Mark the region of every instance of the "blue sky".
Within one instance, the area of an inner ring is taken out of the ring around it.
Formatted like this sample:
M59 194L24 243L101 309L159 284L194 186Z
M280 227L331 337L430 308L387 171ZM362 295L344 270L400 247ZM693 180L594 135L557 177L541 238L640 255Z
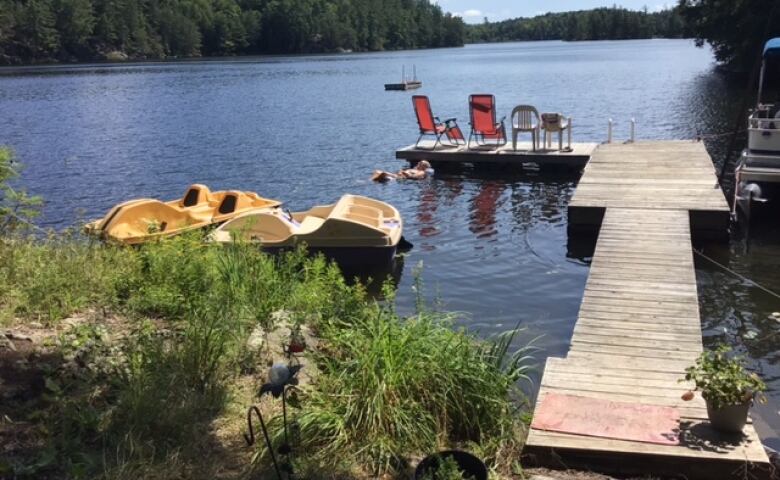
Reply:
M549 12L589 9L599 7L608 7L614 4L627 8L637 10L646 7L651 11L673 6L678 2L674 0L614 0L610 1L602 0L436 0L438 4L445 10L461 17L468 23L474 23L481 22L484 17L488 17L490 21L501 20L509 18L533 16Z

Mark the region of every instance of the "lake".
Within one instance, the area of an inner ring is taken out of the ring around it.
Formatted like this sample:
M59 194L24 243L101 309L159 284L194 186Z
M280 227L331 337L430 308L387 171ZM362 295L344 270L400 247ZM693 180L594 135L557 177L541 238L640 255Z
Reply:
M383 92L383 83L398 81L403 65L415 67L437 116L459 118L462 129L468 129L467 95L482 92L495 93L500 113L508 115L515 104L533 104L541 111L559 111L573 117L573 141L605 141L609 117L615 120L615 140L628 139L630 118L636 118L638 139L690 139L699 134L722 134L733 130L734 110L743 87L729 85L715 72L712 54L684 39L602 42L549 42L470 45L465 48L358 54L248 58L160 63L36 67L0 70L0 143L12 146L26 166L23 185L46 200L41 224L58 229L104 214L113 204L134 197L178 198L190 183L206 183L210 188L252 190L284 201L293 211L335 201L343 193L365 194L394 204L404 216L406 238L416 245L398 266L400 309L410 311L414 304L414 271L420 264L426 296L448 310L463 312L459 324L488 336L519 325L525 329L517 344L536 338L540 363L546 355L565 356L588 274L588 263L567 254L566 205L576 185L577 175L528 170L521 172L467 170L439 171L430 180L379 185L367 180L373 168L396 169L403 165L394 159L394 149L414 142L418 134L409 92ZM779 299L697 256L697 270L706 345L726 340L745 353L770 385L769 403L755 410L757 427L766 444L780 449L780 358L777 351L779 324L769 316L780 309ZM773 290L780 290L780 232L776 226L761 226L746 236L735 234L728 244L703 245L705 254ZM717 163L723 160L727 134L707 141Z

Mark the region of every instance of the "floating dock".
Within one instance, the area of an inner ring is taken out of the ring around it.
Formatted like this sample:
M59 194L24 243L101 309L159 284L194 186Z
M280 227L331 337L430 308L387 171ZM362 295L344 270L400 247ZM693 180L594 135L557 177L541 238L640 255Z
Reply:
M583 468L627 475L672 476L686 478L771 478L769 459L751 423L747 425L742 436L726 436L710 429L703 400L698 396L688 403L680 397L691 385L678 382L702 350L701 326L691 239L692 228L715 229L728 226L728 206L717 182L713 165L702 144L687 142L651 142L621 145L601 145L587 165L569 206L569 222L601 228L567 358L547 358L537 402L537 408L550 392L641 405L676 407L680 414L679 445L667 445L563 433L531 428L524 451L530 462L555 468Z
M389 83L384 85L385 90L390 91L403 91L415 89L422 87L422 81L413 80L411 81L406 81L399 83Z
M396 151L396 158L415 163L421 160L428 160L434 167L438 164L470 164L476 166L481 164L504 165L523 165L531 163L541 167L547 165L562 166L576 169L584 167L597 147L598 143L572 143L570 151L559 151L555 149L538 149L533 152L531 143L518 143L517 150L513 149L511 143L498 147L478 147L468 148L464 146L453 147L439 145L433 150L433 142L421 142L419 146L412 145L404 147Z

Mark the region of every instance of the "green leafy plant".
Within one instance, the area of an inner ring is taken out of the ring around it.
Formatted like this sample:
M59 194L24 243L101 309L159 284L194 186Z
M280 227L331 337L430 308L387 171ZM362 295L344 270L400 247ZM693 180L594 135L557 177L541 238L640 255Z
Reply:
M714 350L706 351L701 354L694 365L687 368L685 380L694 382L696 390L701 391L702 396L716 409L743 404L757 397L759 401L765 401L762 393L766 388L765 384L756 373L748 372L745 368L743 357L730 355L731 347L722 344ZM693 398L693 392L687 392L682 396L686 401Z
M11 182L19 177L22 165L14 160L13 151L9 148L0 146L0 234L5 235L20 229L26 229L32 225L32 220L38 215L42 201L40 197L28 195L24 190L12 187Z
M437 459L436 466L427 470L420 480L473 480L473 476L467 476L460 468L458 464L452 456L439 456Z

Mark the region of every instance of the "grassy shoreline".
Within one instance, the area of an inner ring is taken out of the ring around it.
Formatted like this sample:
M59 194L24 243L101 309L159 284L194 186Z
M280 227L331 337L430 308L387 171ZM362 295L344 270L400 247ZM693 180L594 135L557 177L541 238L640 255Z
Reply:
M530 367L526 350L510 353L511 335L486 342L452 326L452 315L426 309L420 300L418 313L404 318L393 309L393 288L387 284L383 302L370 298L362 284L348 285L337 267L299 251L273 258L247 245L205 246L199 234L182 236L133 249L100 244L68 233L36 238L13 235L0 237L0 324L22 334L0 349L0 373L6 393L0 415L10 420L0 424L0 438L11 441L0 463L0 473L23 478L246 478L268 467L265 453L242 445L245 409L255 401L269 362L279 358L279 344L286 340L290 327L303 327L318 343L303 359L312 382L296 393L299 406L291 413L301 432L298 468L314 478L369 478L400 475L414 460L443 446L460 445L479 453L496 472L510 472L519 458L523 426L517 383Z

